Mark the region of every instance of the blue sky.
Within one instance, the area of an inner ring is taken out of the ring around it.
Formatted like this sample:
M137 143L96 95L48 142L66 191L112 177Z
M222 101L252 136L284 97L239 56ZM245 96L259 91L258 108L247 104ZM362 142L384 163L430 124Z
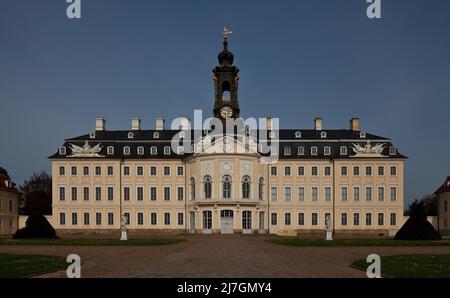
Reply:
M49 155L53 154L64 139L90 132L95 128L95 116L106 117L108 129L129 129L134 115L142 118L144 128L153 128L156 116L163 116L167 119L192 114L195 107L211 113L213 98L212 69L217 63L217 54L221 49L223 25L229 25L233 32L229 45L235 56L235 63L241 70L239 97L243 117L279 117L282 128L312 128L314 116L323 116L325 128L347 128L349 119L354 116L360 117L362 128L369 132L391 138L403 154L409 156L405 172L406 201L433 192L450 172L450 0L382 0L382 20L369 20L365 15L366 0L248 0L244 1L190 0L132 0L82 0L82 20L70 20L65 16L66 0L0 0L0 165L6 168L16 182L20 183L34 171L50 169Z

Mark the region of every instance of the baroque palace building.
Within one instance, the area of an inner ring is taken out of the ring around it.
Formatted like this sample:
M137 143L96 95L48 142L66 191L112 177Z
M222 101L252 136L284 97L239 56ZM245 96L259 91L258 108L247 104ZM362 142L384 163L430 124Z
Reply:
M131 130L107 131L104 118L96 118L96 130L78 137L67 139L55 154L51 156L53 183L53 224L59 233L119 233L122 217L127 218L129 232L134 233L268 233L288 235L325 234L325 220L329 217L335 234L374 234L393 235L403 223L404 191L404 162L406 158L388 139L360 130L358 117L351 119L349 129L323 129L321 117L314 119L314 129L275 129L275 123L270 117L265 120L265 129L259 131L255 138L248 127L235 128L226 135L211 131L220 123L225 124L240 118L238 95L239 69L233 65L234 56L228 49L227 35L225 33L224 48L218 55L219 64L213 71L215 94L213 113L219 122L199 131L191 128L187 119L175 130L166 128L164 119L157 118L155 130L141 130L141 119L133 118ZM173 145L174 136L186 140L193 150ZM267 152L260 143L262 138L267 139Z

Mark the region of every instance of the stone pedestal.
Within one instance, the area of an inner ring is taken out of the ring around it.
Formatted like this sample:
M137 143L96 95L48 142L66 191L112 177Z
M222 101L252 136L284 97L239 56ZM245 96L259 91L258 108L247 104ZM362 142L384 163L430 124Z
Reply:
M121 235L120 240L123 241L127 241L128 239L128 234L126 230L122 230L121 233Z
M332 233L331 231L327 231L326 234L326 240L329 241L333 240Z

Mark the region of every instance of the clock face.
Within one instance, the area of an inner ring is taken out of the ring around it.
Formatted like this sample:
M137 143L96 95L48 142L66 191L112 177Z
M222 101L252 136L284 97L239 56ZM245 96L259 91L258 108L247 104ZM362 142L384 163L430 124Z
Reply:
M233 111L229 106L225 106L223 107L222 107L220 111L220 115L225 119L230 119L233 115Z

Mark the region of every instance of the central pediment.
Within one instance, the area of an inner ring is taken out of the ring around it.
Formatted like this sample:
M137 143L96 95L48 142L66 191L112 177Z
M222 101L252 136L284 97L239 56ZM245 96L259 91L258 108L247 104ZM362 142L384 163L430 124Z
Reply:
M219 136L211 136L207 135L200 140L195 144L195 155L208 154L253 154L258 155L257 142L251 138L247 136L235 137L231 135Z

